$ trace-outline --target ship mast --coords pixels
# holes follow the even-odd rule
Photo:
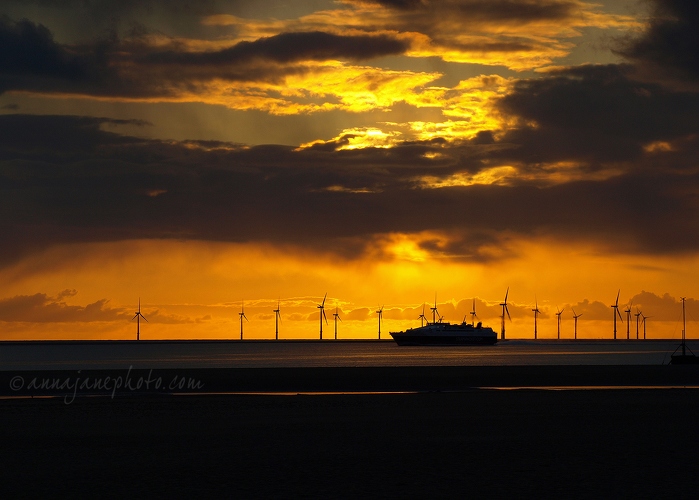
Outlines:
[[[671,363],[678,364],[699,364],[699,359],[694,354],[686,345],[686,316],[685,297],[681,297],[682,307],[682,319],[683,323],[681,344],[675,350],[671,357]],[[682,351],[681,355],[677,353],[681,346]],[[689,350],[689,355],[685,352]]]

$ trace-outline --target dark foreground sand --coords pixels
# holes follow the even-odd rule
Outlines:
[[[640,498],[663,497],[696,498],[699,485],[699,425],[699,389],[612,389],[575,391],[466,389],[455,392],[427,392],[402,394],[293,395],[289,396],[119,394],[115,397],[79,397],[67,405],[62,398],[0,399],[0,498],[43,495],[79,497],[90,496],[141,497],[184,495],[270,498],[317,497],[421,497]]]

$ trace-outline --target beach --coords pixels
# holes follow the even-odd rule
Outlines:
[[[695,496],[695,460],[699,431],[693,423],[699,412],[699,371],[698,367],[627,363],[637,358],[640,348],[604,347],[611,364],[544,364],[476,365],[471,351],[446,350],[450,361],[464,359],[461,365],[386,365],[386,357],[371,356],[371,348],[341,347],[323,347],[327,366],[317,366],[324,356],[313,354],[310,367],[297,346],[291,348],[293,363],[270,367],[268,356],[254,355],[249,346],[225,347],[240,350],[247,362],[222,368],[222,357],[207,367],[206,361],[168,355],[166,361],[142,355],[135,366],[120,351],[105,363],[101,343],[87,356],[83,344],[71,360],[63,346],[47,351],[47,344],[27,344],[26,349],[43,349],[43,356],[24,356],[33,363],[0,371],[0,439],[3,444],[1,494],[7,498],[22,496],[86,496],[141,497],[187,495],[231,496],[241,498],[464,497],[569,498]],[[543,343],[533,355],[531,344],[503,346],[512,360],[545,359],[550,360],[591,359],[586,350],[599,348],[580,344],[573,359],[567,347],[556,350]],[[397,351],[413,357],[436,355],[430,350]],[[337,366],[339,359],[359,363],[363,366]],[[254,347],[264,354],[274,347]],[[153,361],[153,368],[144,367],[144,360]],[[310,343],[307,352],[317,353]]]
[[[555,497],[578,498],[621,497],[645,498],[661,496],[694,497],[696,449],[699,433],[693,422],[699,410],[697,391],[685,389],[490,390],[396,394],[273,395],[85,397],[66,405],[60,398],[0,400],[3,480],[0,488],[5,498],[33,495],[139,497],[183,495],[207,495],[252,498],[310,497],[318,498],[474,496],[481,497]]]

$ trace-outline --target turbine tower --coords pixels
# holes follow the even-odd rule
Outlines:
[[[574,339],[577,339],[577,319],[583,314],[576,314],[573,308],[574,327]]]
[[[326,324],[328,323],[326,315],[324,309],[324,304],[326,300],[327,296],[327,291],[326,293],[321,304],[317,305],[317,308],[320,309],[320,340],[324,339],[323,338],[323,319],[325,319]]]
[[[278,308],[272,311],[275,313],[275,340],[279,340],[279,324],[281,323],[280,306],[280,301],[278,301]]]
[[[425,316],[425,303],[423,303],[423,307],[422,314],[418,316],[418,319],[421,319],[421,327],[423,327],[425,322],[427,320]]]
[[[505,295],[504,302],[499,305],[502,307],[501,326],[501,340],[505,340],[505,315],[507,314],[508,319],[511,321],[511,317],[507,305],[507,299],[509,292],[509,287],[508,287]]]
[[[627,325],[627,340],[631,339],[630,338],[630,333],[631,313],[631,308],[632,302],[631,302],[624,311],[626,313]]]
[[[538,310],[538,301],[535,301],[535,308],[531,311],[534,312],[534,338],[536,341],[537,337],[537,318],[540,313],[540,310]]]
[[[244,302],[241,301],[241,311],[242,312],[238,313],[240,317],[240,340],[243,340],[243,318],[247,321],[249,321],[244,312]]]
[[[433,324],[435,324],[437,323],[437,319],[439,316],[437,308],[436,295],[435,293],[435,300],[434,307],[432,307],[430,308],[432,312],[433,318]]]
[[[137,341],[140,340],[140,320],[141,318],[148,322],[148,320],[141,314],[140,307],[140,298],[139,296],[138,303],[138,309],[135,314],[135,315],[132,319],[132,322],[135,318],[137,321]]]
[[[474,325],[475,327],[475,319],[479,319],[478,318],[476,314],[476,305],[475,298],[473,298],[472,309],[472,310],[470,313],[473,327]]]
[[[620,293],[620,289],[619,291],[614,305],[610,306],[613,310],[613,337],[615,341],[617,338],[617,315],[622,322],[623,324],[623,319],[618,309],[618,304]]]
[[[557,306],[557,310],[558,312],[556,313],[557,319],[557,337],[560,341],[560,333],[561,319],[561,315],[565,308],[560,310],[559,311]]]
[[[383,307],[385,306],[381,306],[376,312],[376,313],[378,316],[378,338],[380,341],[381,337],[381,327],[382,319]]]
[[[338,330],[337,325],[338,320],[341,321],[342,321],[338,312],[338,308],[336,305],[336,312],[333,314],[334,318],[334,337],[336,341],[337,339],[337,334]]]
[[[639,337],[639,317],[640,317],[642,313],[641,312],[637,306],[637,313],[633,314],[636,318],[636,338],[638,341]]]

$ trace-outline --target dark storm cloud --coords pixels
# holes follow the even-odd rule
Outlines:
[[[566,19],[580,7],[577,2],[562,0],[543,0],[531,2],[524,2],[516,0],[363,0],[354,0],[359,4],[375,4],[401,11],[420,12],[432,15],[436,12],[448,12],[454,15],[462,16],[466,21],[482,20],[495,21],[511,21],[524,24],[531,21],[547,19]]]
[[[75,46],[64,46],[55,41],[51,33],[45,26],[26,20],[15,22],[2,16],[0,25],[0,94],[9,90],[23,90],[45,92],[66,92],[77,93],[86,92],[101,95],[122,84],[119,77],[110,65],[110,55],[118,42],[113,39],[105,39],[87,45]]]
[[[24,20],[14,23],[3,17],[0,21],[0,82],[0,93],[13,88],[13,83],[25,78],[37,77],[73,81],[86,80],[90,71],[89,66],[89,61],[77,54],[72,53],[55,42],[50,32],[46,27]]]
[[[281,146],[240,147],[229,144],[164,142],[127,137],[103,130],[110,122],[93,118],[0,115],[0,259],[5,264],[58,243],[109,241],[138,238],[168,238],[244,242],[268,242],[355,257],[380,246],[387,233],[433,231],[443,236],[421,241],[426,250],[456,259],[480,261],[511,256],[510,243],[524,236],[544,236],[570,242],[593,242],[619,252],[667,253],[698,250],[698,235],[683,228],[699,226],[699,173],[652,168],[664,155],[642,160],[648,167],[607,180],[570,182],[544,188],[519,180],[509,186],[479,185],[433,189],[422,188],[418,179],[426,175],[443,178],[457,172],[477,172],[494,152],[517,154],[517,149],[494,150],[491,144],[464,144],[447,147],[443,142],[407,143],[394,148],[341,151],[311,148],[302,150]],[[699,151],[699,138],[685,143],[685,155]],[[40,130],[35,142],[15,140]],[[445,155],[441,161],[425,159],[426,152]]]
[[[168,50],[152,47],[141,37],[121,41],[113,35],[95,42],[69,46],[57,43],[47,27],[23,20],[16,23],[6,18],[0,18],[0,93],[10,90],[21,90],[117,97],[172,97],[182,91],[193,92],[203,83],[216,79],[235,81],[277,81],[287,75],[302,73],[309,70],[303,66],[304,61],[347,60],[355,61],[381,56],[399,54],[408,49],[407,43],[385,35],[342,36],[319,32],[284,33],[250,42],[241,42],[223,50],[203,52],[188,52],[179,44],[173,43]]]
[[[78,43],[102,36],[105,30],[123,36],[135,30],[147,29],[164,32],[174,30],[185,36],[200,37],[212,30],[201,26],[200,20],[204,16],[224,12],[228,9],[249,3],[254,0],[237,0],[233,2],[221,0],[45,0],[2,0],[3,10],[7,15],[15,19],[28,18],[56,29],[58,39],[65,43]]]
[[[37,159],[42,160],[46,157],[49,161],[61,163],[66,160],[81,158],[88,154],[95,154],[100,150],[104,151],[115,145],[130,143],[139,143],[139,139],[101,132],[99,126],[134,125],[148,125],[144,122],[139,120],[96,119],[87,117],[44,116],[40,118],[32,115],[17,115],[4,116],[0,146],[0,159],[12,159],[16,153],[26,160]]]
[[[354,3],[374,4],[396,9],[405,10],[410,10],[422,7],[424,4],[423,0],[356,0]]]
[[[511,93],[499,101],[498,107],[502,112],[520,121],[520,126],[508,132],[502,142],[511,142],[519,146],[519,158],[530,163],[546,161],[585,160],[589,162],[635,160],[644,154],[644,146],[655,141],[667,141],[699,132],[699,93],[671,91],[657,84],[642,83],[632,79],[633,67],[619,65],[583,66],[565,69],[540,78],[519,80]]]
[[[651,65],[651,70],[669,72],[673,75],[695,82],[699,76],[699,2],[692,0],[651,0],[651,14],[649,27],[639,36],[625,40],[618,49],[618,53],[640,65]]]
[[[151,63],[163,64],[200,65],[204,66],[248,63],[254,60],[264,60],[282,63],[287,63],[306,60],[320,61],[337,59],[360,60],[403,53],[409,48],[408,43],[385,35],[370,35],[344,36],[315,31],[311,32],[284,33],[250,42],[242,42],[221,51],[197,53],[167,52],[154,53],[147,56],[146,60]]]

